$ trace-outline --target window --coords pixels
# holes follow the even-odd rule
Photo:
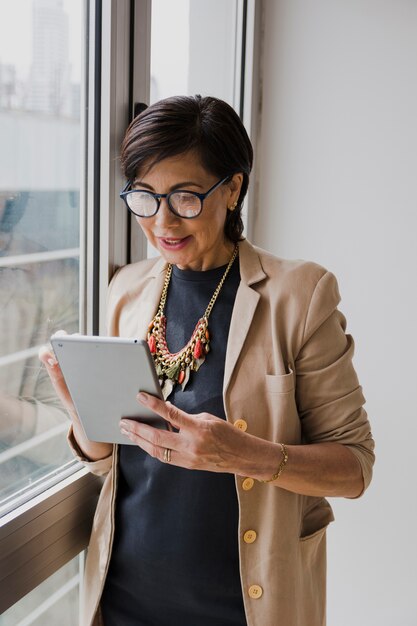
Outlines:
[[[255,19],[259,20],[259,7],[256,15],[254,1],[240,0],[152,0],[151,7],[150,78],[149,103],[174,95],[211,95],[225,100],[239,113],[250,135],[254,136],[255,128],[252,118],[252,71],[254,56]],[[144,244],[136,222],[132,218],[132,260],[139,260],[145,254],[152,256],[157,253],[152,247]],[[246,200],[244,207],[243,217],[247,234],[251,231],[251,221],[248,217]],[[251,202],[253,190],[250,189],[249,196]]]
[[[178,0],[174,3],[169,0],[152,0],[151,62],[151,102],[173,95],[211,95],[229,102],[239,113],[241,78],[240,68],[242,51],[242,24],[243,2],[236,0]]]
[[[4,226],[0,259],[1,293],[8,295],[0,300],[0,368],[5,384],[1,387],[0,464],[1,487],[0,502],[0,613],[23,610],[17,602],[33,590],[38,608],[31,607],[24,624],[45,607],[40,585],[86,548],[101,482],[71,458],[66,442],[67,420],[37,359],[38,348],[56,328],[92,333],[105,332],[104,307],[107,284],[113,265],[127,262],[127,218],[118,205],[118,191],[122,183],[116,158],[122,134],[129,120],[130,27],[133,11],[141,24],[141,9],[146,13],[148,0],[44,0],[18,0],[0,11],[0,162],[1,220]],[[73,574],[65,567],[60,594],[76,589]],[[23,409],[17,428],[10,411]],[[6,304],[12,307],[9,315],[4,314]],[[14,362],[20,367],[12,376]],[[30,314],[34,320],[29,333]],[[19,275],[22,285],[13,279]],[[71,579],[75,587],[68,591]]]
[[[0,600],[1,626],[17,623],[45,623],[68,598],[76,606],[78,582],[77,556],[86,547],[101,482],[75,463],[68,453],[65,438],[68,423],[38,362],[37,351],[55,329],[105,334],[106,288],[116,266],[145,257],[146,248],[138,230],[131,234],[128,216],[118,194],[123,185],[118,158],[120,143],[136,102],[147,102],[172,93],[211,93],[225,99],[246,116],[250,113],[251,93],[241,60],[252,57],[255,0],[180,0],[176,3],[159,0],[17,0],[0,7],[0,478]],[[216,37],[216,19],[223,38],[209,64],[198,31],[207,22],[206,38]],[[172,66],[168,64],[172,48],[170,40],[181,38],[181,55]],[[173,4],[177,8],[167,39],[158,38],[158,29],[165,29]],[[168,86],[167,70],[183,83]],[[158,59],[155,44],[163,42],[164,54]],[[180,17],[187,14],[185,31]],[[67,623],[75,626],[74,614]],[[150,78],[152,37],[152,79]]]

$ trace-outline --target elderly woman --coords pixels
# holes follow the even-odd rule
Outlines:
[[[325,529],[334,516],[325,496],[359,497],[370,483],[373,460],[373,442],[363,405],[364,399],[352,363],[353,339],[345,333],[345,319],[337,308],[340,298],[335,277],[317,263],[281,260],[242,239],[241,213],[252,163],[252,148],[242,122],[230,106],[216,98],[171,97],[147,108],[130,123],[122,147],[122,167],[128,183],[121,195],[159,257],[123,267],[116,274],[109,287],[108,326],[110,335],[147,338],[167,402],[141,393],[137,404],[149,406],[173,427],[166,431],[132,420],[121,420],[120,428],[136,446],[101,444],[86,440],[57,365],[44,356],[52,381],[74,420],[69,439],[77,457],[95,473],[107,475],[96,513],[86,565],[84,623],[118,626],[322,626],[325,622]]]

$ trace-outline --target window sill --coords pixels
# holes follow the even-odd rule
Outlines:
[[[94,513],[98,497],[102,484],[102,480],[88,472],[87,468],[82,468],[73,474],[1,518],[0,525],[0,614],[6,610],[87,547]]]

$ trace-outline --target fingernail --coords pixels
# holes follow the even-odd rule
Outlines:
[[[38,357],[42,362],[46,357],[50,356],[53,356],[53,350],[51,345],[49,344],[45,344],[40,347],[38,353]]]
[[[139,401],[145,404],[148,402],[148,397],[146,393],[140,392],[137,397],[138,397]]]
[[[50,366],[53,367],[56,365],[57,365],[57,360],[53,357],[49,358],[48,357],[47,361]]]

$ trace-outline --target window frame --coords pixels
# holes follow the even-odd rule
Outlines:
[[[137,232],[131,238],[131,222],[118,196],[123,184],[118,158],[121,139],[137,102],[149,102],[150,72],[151,0],[85,0],[85,16],[87,48],[84,63],[84,102],[88,103],[86,119],[81,122],[82,145],[89,147],[82,155],[82,166],[86,176],[84,186],[81,190],[81,218],[80,263],[84,270],[80,277],[80,310],[81,332],[91,334],[106,334],[105,310],[107,286],[117,266],[146,257],[146,240]],[[0,519],[0,613],[5,611],[87,547],[95,508],[103,480],[79,465],[78,470],[15,509]],[[239,111],[255,146],[259,115],[259,75],[262,3],[251,0],[236,0],[242,29],[241,43],[243,55],[235,70],[239,73]],[[252,184],[247,203],[249,219],[246,232],[250,237],[256,197],[256,184]]]
[[[5,611],[84,549],[88,542],[94,512],[101,486],[101,480],[89,472],[86,468],[82,468],[64,480],[12,511],[2,518],[0,528],[0,569],[1,573],[0,588],[0,613]]]
[[[242,216],[245,227],[245,235],[251,240],[254,233],[254,226],[259,208],[258,197],[258,170],[257,149],[261,134],[262,98],[262,61],[264,30],[264,12],[263,3],[256,0],[243,0],[244,4],[242,20],[244,37],[242,44],[242,54],[241,101],[240,115],[251,140],[254,150],[254,159],[251,177],[251,182],[244,203]]]

